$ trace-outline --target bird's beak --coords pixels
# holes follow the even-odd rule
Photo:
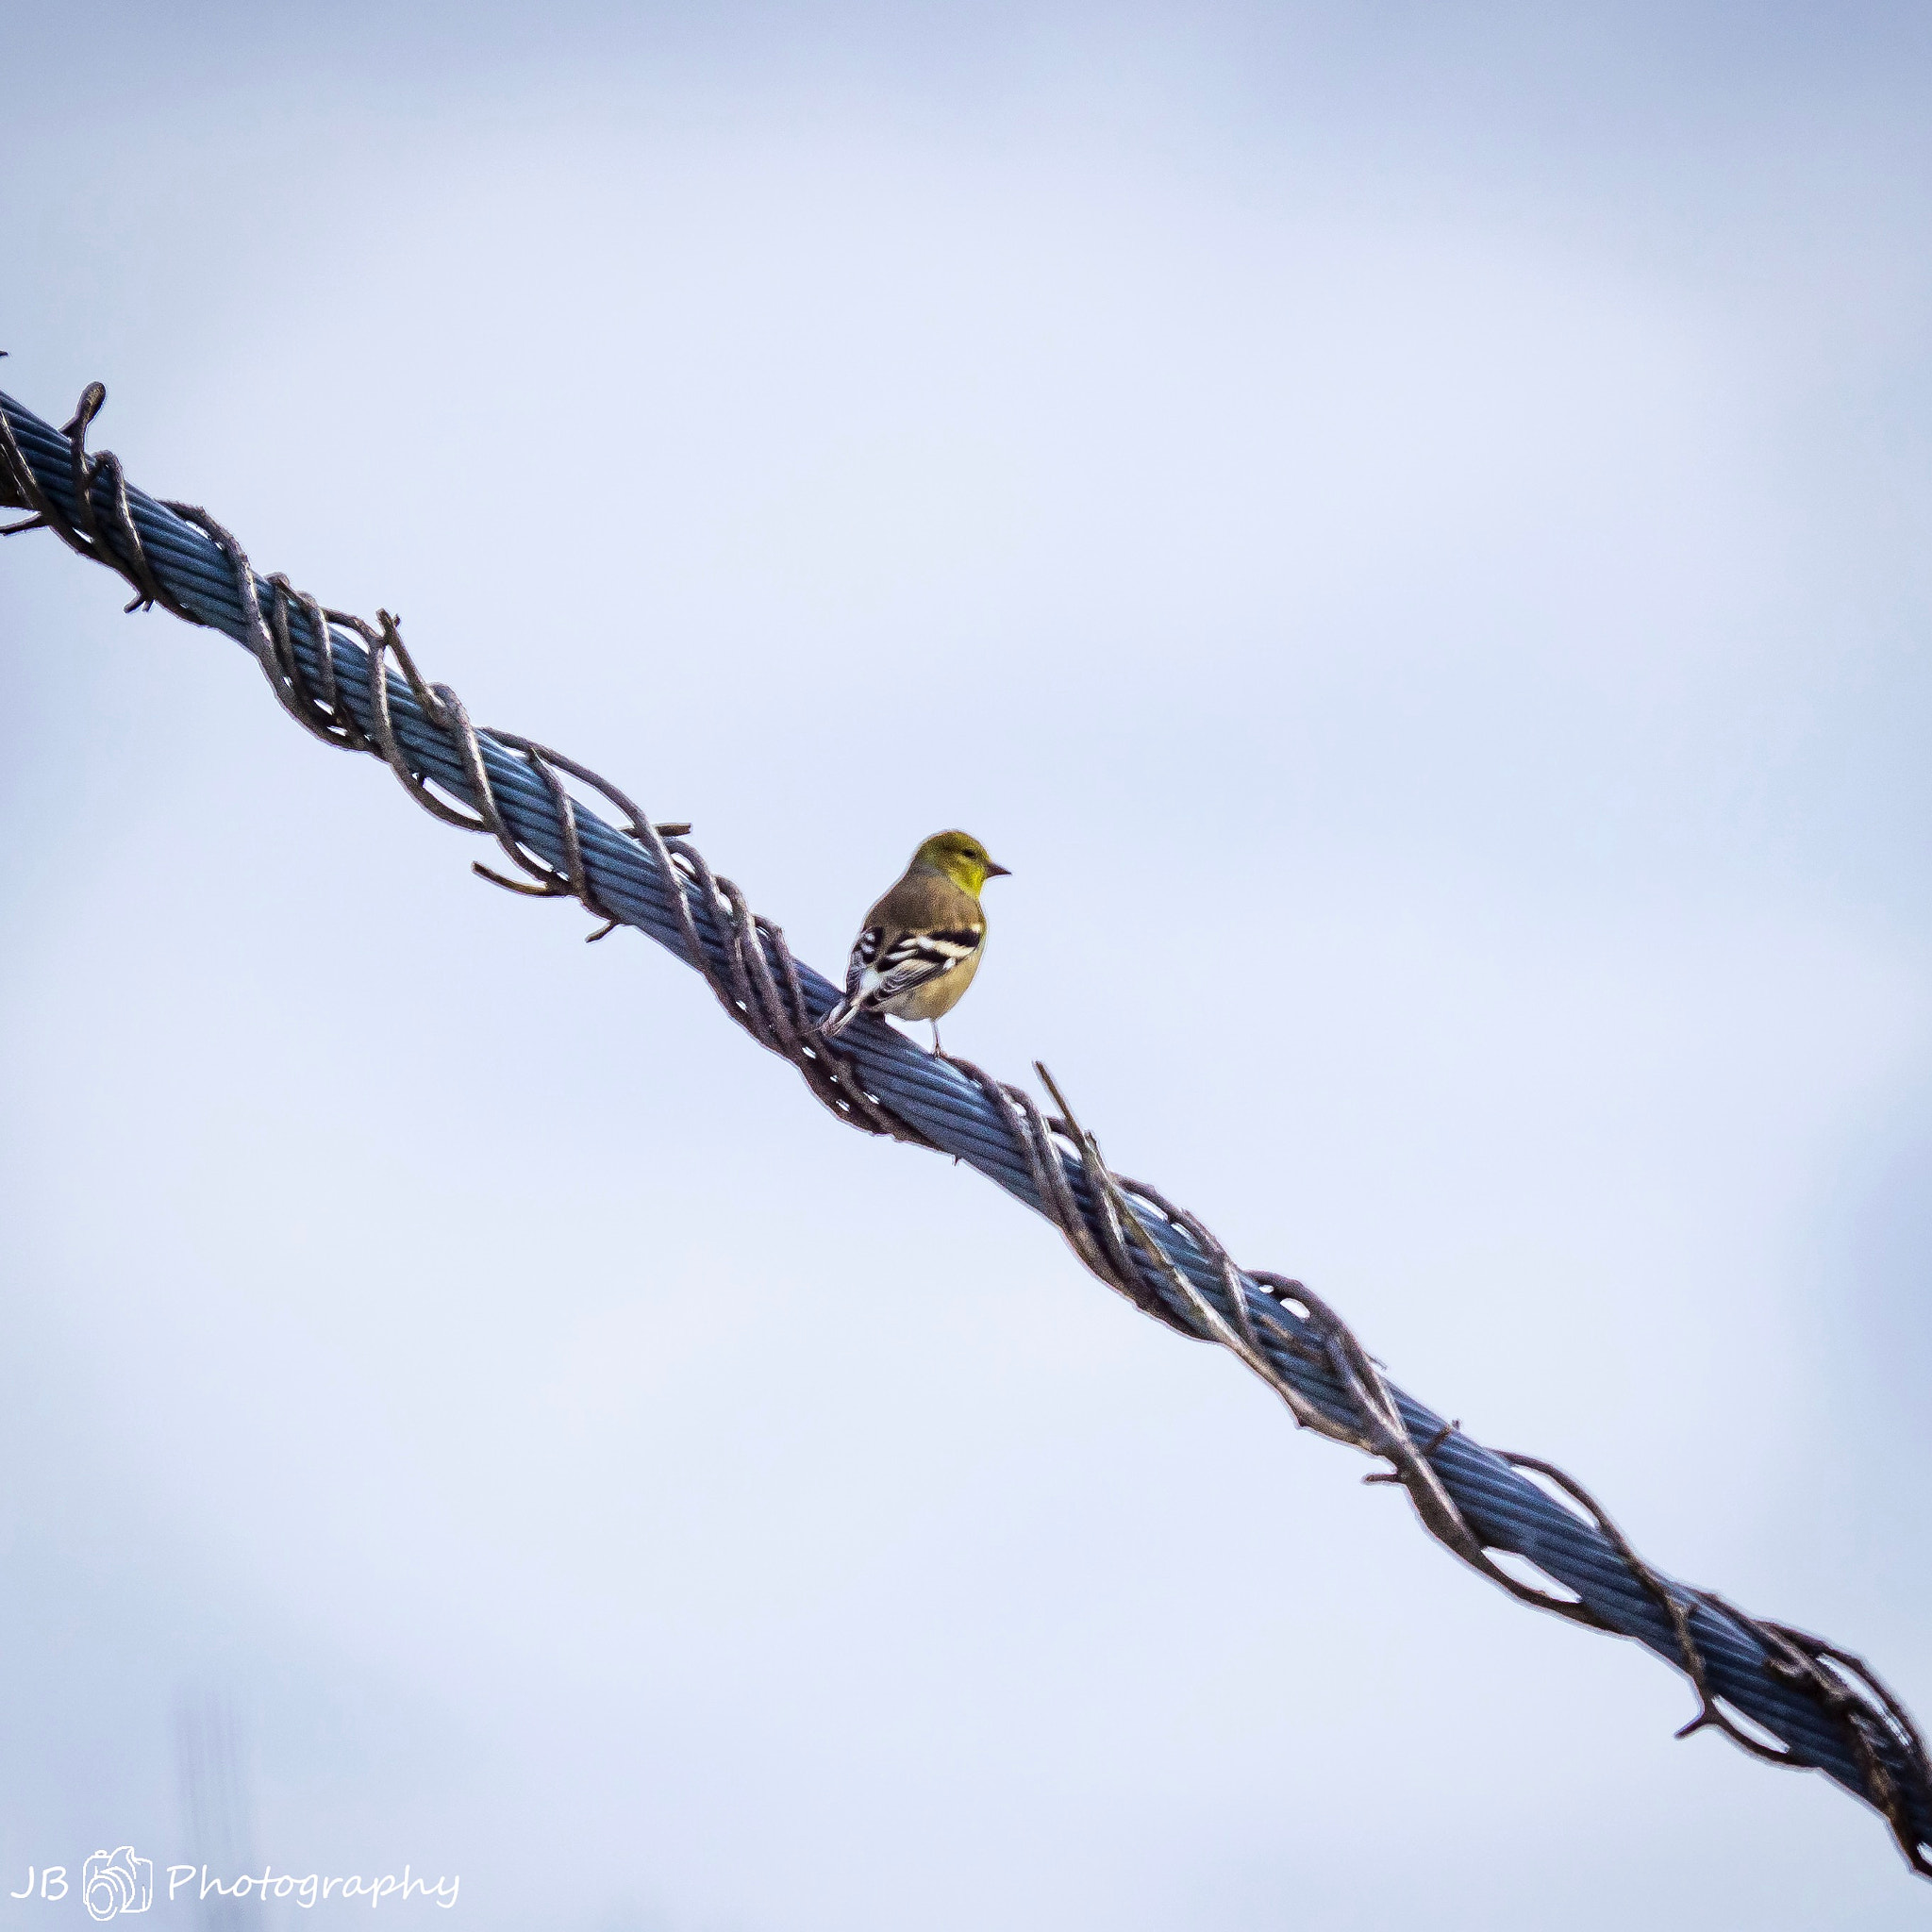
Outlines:
[[[1009,869],[990,860],[986,869],[988,877],[1011,875]]]

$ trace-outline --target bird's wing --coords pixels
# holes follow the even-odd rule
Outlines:
[[[864,983],[867,972],[876,959],[885,930],[882,924],[871,922],[858,935],[850,952],[845,987],[847,1001],[857,1000],[865,990]]]
[[[868,1005],[879,1006],[896,1000],[951,971],[976,954],[983,941],[983,932],[962,928],[952,930],[908,932],[897,938],[875,961],[876,979],[867,994]]]

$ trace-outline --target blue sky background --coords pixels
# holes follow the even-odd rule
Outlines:
[[[400,8],[0,9],[9,89],[0,383],[57,422],[91,377],[111,391],[96,441],[334,606],[400,610],[415,653],[486,721],[559,744],[676,818],[823,968],[924,833],[964,824],[1014,871],[991,890],[992,950],[947,1044],[1012,1077],[1044,1057],[1118,1162],[1201,1212],[1243,1260],[1307,1277],[1409,1387],[1486,1440],[1571,1467],[1661,1566],[1861,1651],[1932,1717],[1932,18],[1913,8]],[[102,1845],[192,1857],[182,1713],[231,1712],[248,1832],[276,1870],[459,1872],[463,1923],[626,1932],[1620,1926],[1918,1924],[1926,1907],[1874,1817],[1822,1785],[1671,1734],[1690,1695],[1648,1657],[1520,1610],[1440,1552],[1353,1456],[1296,1434],[1258,1384],[1124,1309],[1041,1224],[962,1170],[840,1131],[665,953],[489,890],[386,774],[292,731],[232,645],[149,614],[44,537],[0,552],[0,1627],[14,1693],[0,1739],[0,1892]],[[0,1919],[81,1923],[75,1897]]]

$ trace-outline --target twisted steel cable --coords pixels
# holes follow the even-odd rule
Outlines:
[[[967,1062],[927,1053],[876,1020],[862,1017],[832,1046],[816,1032],[840,990],[791,955],[779,929],[754,913],[736,886],[711,870],[680,824],[654,824],[615,786],[561,754],[510,732],[477,729],[450,688],[425,681],[388,612],[373,625],[255,572],[238,541],[201,508],[153,499],[128,484],[115,457],[85,448],[106,390],[92,383],[61,431],[0,392],[0,501],[31,512],[4,534],[44,528],[129,582],[131,610],[157,605],[249,648],[283,708],[327,742],[384,758],[417,803],[441,819],[493,839],[512,871],[475,870],[519,893],[577,899],[601,924],[592,941],[623,924],[641,929],[698,970],[735,1023],[797,1067],[817,1099],[853,1126],[926,1145],[963,1160],[1056,1224],[1089,1271],[1179,1334],[1224,1345],[1282,1397],[1295,1422],[1388,1463],[1365,1479],[1404,1485],[1425,1529],[1516,1599],[1591,1628],[1634,1639],[1689,1677],[1698,1708],[1679,1736],[1710,1726],[1768,1761],[1821,1772],[1880,1811],[1912,1871],[1932,1878],[1932,1761],[1907,1710],[1861,1659],[1820,1638],[1744,1613],[1719,1596],[1656,1572],[1582,1486],[1545,1460],[1484,1447],[1389,1381],[1344,1322],[1300,1281],[1237,1265],[1203,1224],[1147,1186],[1114,1174],[1044,1068],[1038,1069],[1058,1112]],[[1523,1581],[1494,1558],[1513,1554],[1550,1580],[1549,1589]],[[571,779],[616,815],[615,825],[564,781]]]

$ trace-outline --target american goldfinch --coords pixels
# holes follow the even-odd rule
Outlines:
[[[918,848],[902,878],[871,908],[850,954],[845,993],[820,1028],[826,1039],[837,1037],[860,1011],[933,1023],[935,1053],[940,1050],[937,1020],[958,1003],[972,981],[984,950],[986,923],[978,897],[987,878],[1008,874],[978,841],[958,830],[931,836]]]

